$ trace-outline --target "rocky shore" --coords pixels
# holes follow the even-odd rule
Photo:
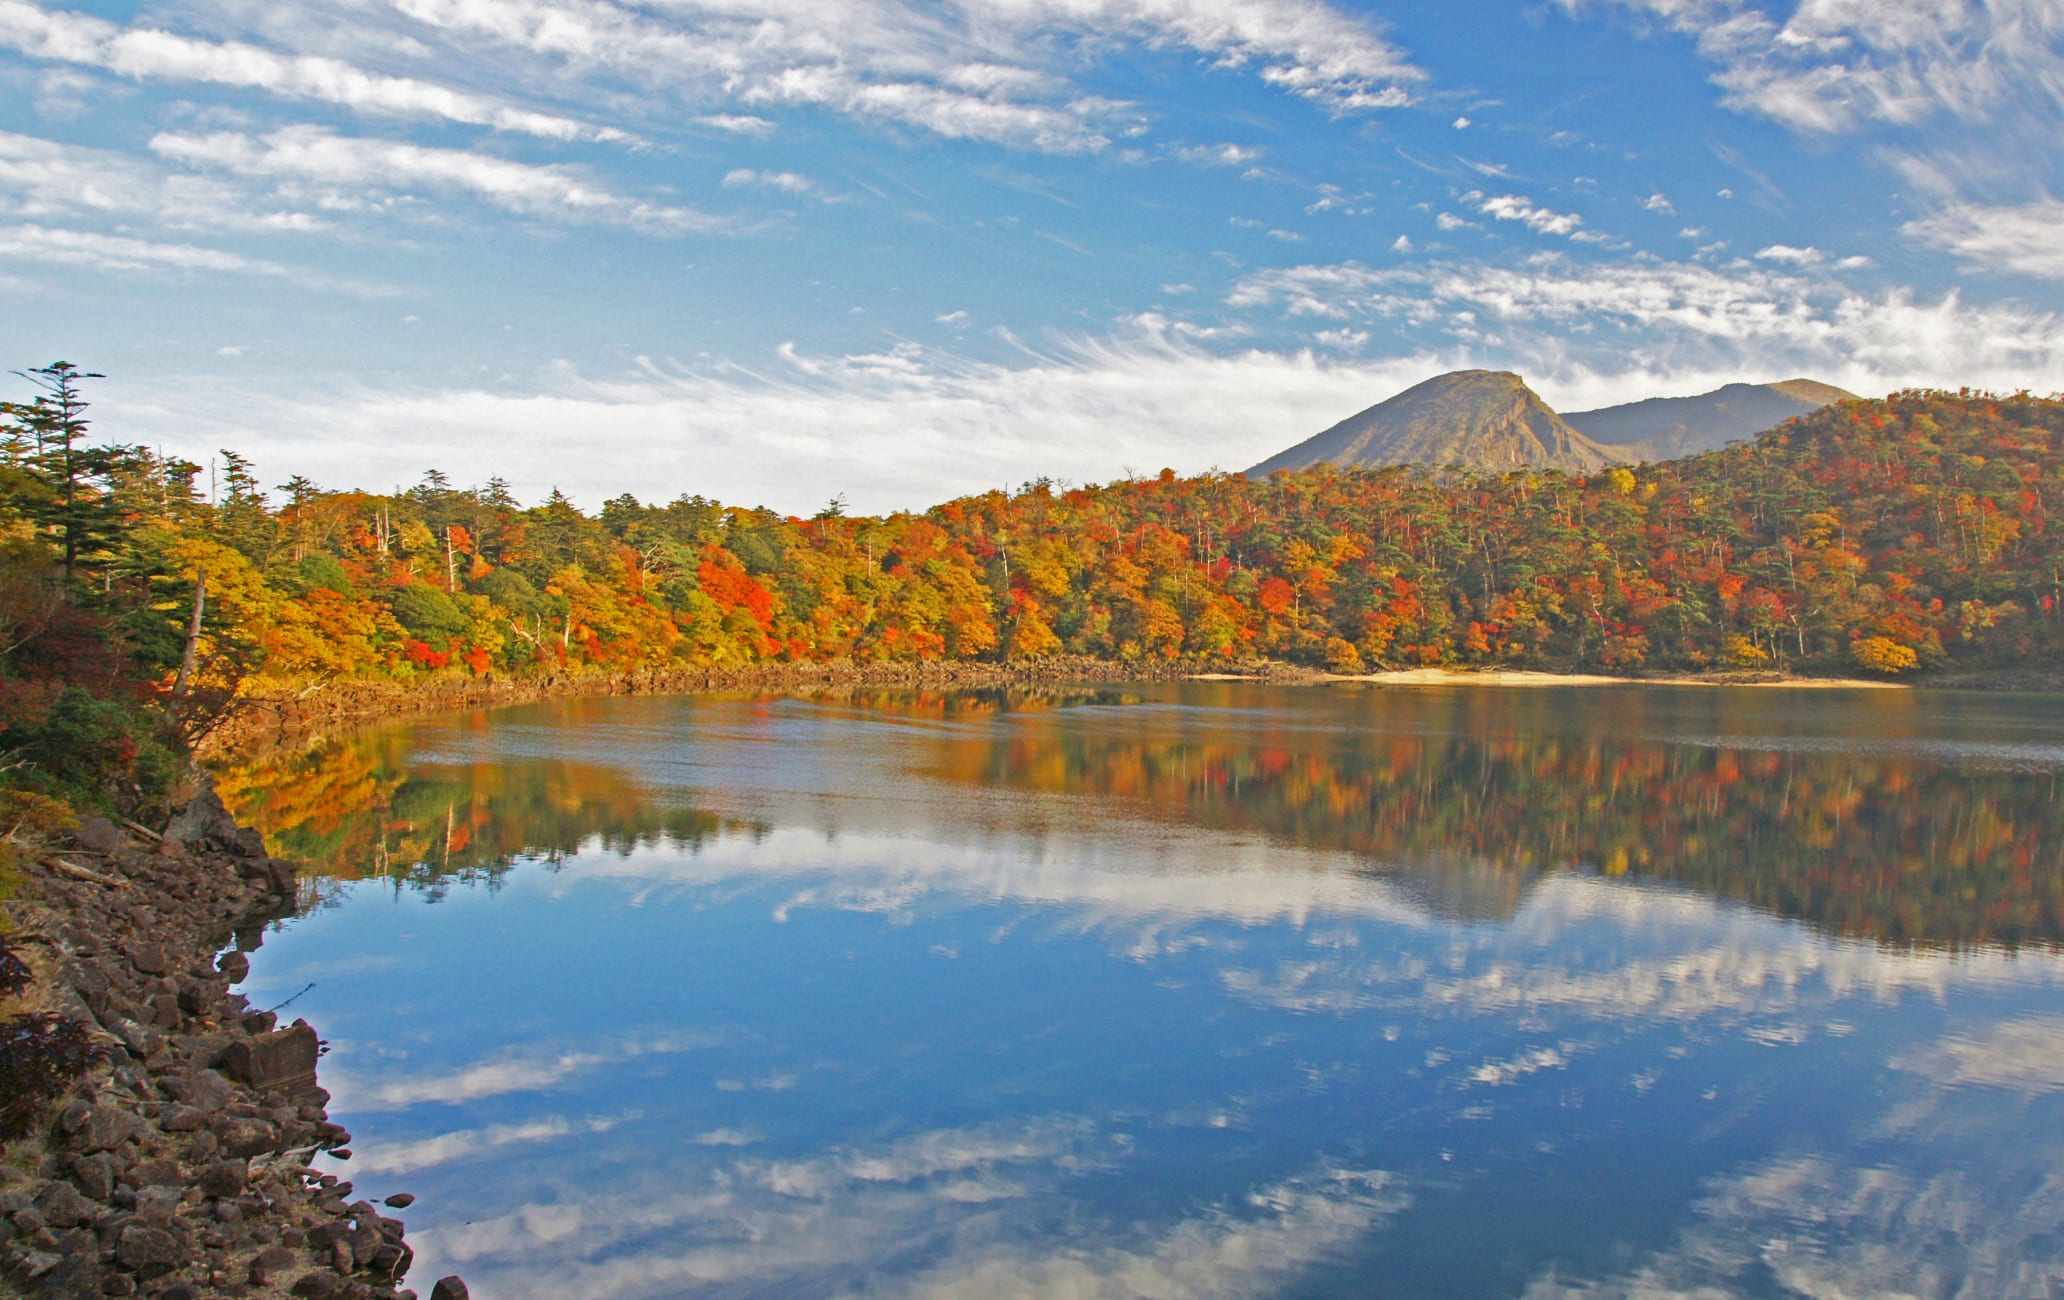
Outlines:
[[[355,1195],[351,1183],[309,1167],[318,1150],[348,1159],[349,1133],[329,1120],[316,1069],[323,1047],[314,1028],[253,1007],[236,991],[267,921],[292,911],[297,883],[292,863],[268,857],[258,833],[238,827],[206,783],[160,831],[90,817],[60,846],[25,857],[20,891],[5,905],[15,927],[6,942],[36,977],[15,1011],[47,1011],[77,1017],[100,1047],[99,1062],[83,1083],[54,1102],[35,1132],[0,1151],[0,1294],[72,1298],[139,1295],[174,1300],[212,1296],[399,1300],[412,1256],[397,1212],[410,1198],[395,1194],[378,1207]],[[463,1300],[464,1284],[454,1277],[437,1283],[432,1300]]]

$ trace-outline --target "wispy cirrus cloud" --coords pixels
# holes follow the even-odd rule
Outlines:
[[[2015,206],[1955,205],[1931,216],[1907,223],[1902,231],[1920,242],[1947,250],[1969,266],[1989,271],[2064,281],[2064,203],[2046,196],[2040,200]]]
[[[305,183],[331,191],[392,193],[414,186],[461,192],[513,213],[559,221],[607,223],[659,234],[718,230],[730,223],[726,218],[694,209],[620,195],[567,166],[528,164],[478,152],[340,135],[321,127],[295,126],[258,136],[235,131],[204,134],[160,133],[149,142],[154,154],[194,166],[219,168],[239,175]]]
[[[210,229],[265,233],[308,232],[326,227],[326,219],[290,205],[275,205],[209,178],[173,172],[153,160],[14,133],[0,132],[0,211],[19,218],[43,220],[93,216],[126,219],[142,218],[171,229]]]
[[[1533,377],[1677,372],[1677,387],[1720,374],[1813,372],[1862,392],[1919,384],[2025,386],[2027,374],[2056,373],[2064,363],[2064,323],[2055,314],[2013,303],[1970,303],[1955,291],[1927,299],[1905,288],[1863,291],[1812,267],[1803,250],[1785,250],[1792,255],[1722,267],[1644,259],[1594,264],[1545,254],[1518,265],[1455,261],[1384,268],[1355,262],[1277,268],[1247,274],[1228,292],[1227,306],[1334,322],[1385,322],[1430,335],[1483,341]]]
[[[259,90],[285,99],[328,104],[371,115],[444,120],[558,140],[626,140],[623,132],[419,78],[378,73],[326,55],[285,53],[246,42],[205,40],[146,25],[124,27],[91,15],[60,9],[46,9],[25,0],[0,0],[0,43],[32,59],[90,67],[132,80],[206,84]]]
[[[211,247],[34,223],[0,226],[0,259],[36,266],[78,268],[111,273],[213,273],[274,278],[317,290],[370,298],[397,296],[399,291],[379,284],[331,276],[275,261]]]
[[[1784,19],[1760,0],[1559,0],[1572,12],[1616,8],[1646,15],[1695,40],[1702,55],[1719,66],[1714,78],[1732,106],[1810,133],[1839,133],[1872,123],[1911,127],[1938,116],[1983,123],[2003,110],[2064,108],[2064,53],[2058,45],[2064,14],[2052,0],[1804,0]]]

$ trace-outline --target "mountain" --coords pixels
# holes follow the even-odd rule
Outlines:
[[[1630,456],[1601,446],[1563,420],[1513,373],[1475,370],[1439,375],[1362,412],[1266,460],[1247,472],[1257,478],[1279,469],[1300,469],[1327,462],[1345,468],[1417,463],[1439,467],[1457,463],[1479,470],[1496,471],[1532,466],[1589,473]]]
[[[1563,416],[1565,422],[1592,440],[1606,447],[1615,460],[1661,461],[1714,449],[1750,437],[1794,417],[1840,401],[1856,400],[1854,393],[1804,378],[1769,384],[1734,383],[1702,395],[1679,398],[1659,398]]]

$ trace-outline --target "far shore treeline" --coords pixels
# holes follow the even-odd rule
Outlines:
[[[2048,517],[2064,507],[2064,400],[1916,391],[1828,407],[1726,451],[1578,477],[1529,469],[1498,474],[1416,468],[1148,478],[1073,488],[1042,481],[885,517],[850,516],[836,503],[807,519],[685,495],[661,504],[619,495],[590,515],[559,494],[525,506],[498,480],[462,488],[437,471],[392,494],[333,488],[298,477],[267,487],[233,451],[210,468],[94,436],[83,390],[96,377],[63,362],[24,373],[31,387],[0,419],[0,743],[23,771],[85,761],[53,750],[50,732],[130,734],[94,711],[164,704],[191,731],[237,694],[295,690],[314,683],[810,660],[1273,658],[1340,671],[1448,664],[1635,673],[1765,669],[1817,674],[1906,674],[2051,665],[2064,641],[2064,548]]]

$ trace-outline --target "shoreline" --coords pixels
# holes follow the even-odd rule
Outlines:
[[[1907,691],[1922,688],[1914,683],[1880,679],[1848,678],[1812,678],[1781,675],[1738,675],[1633,677],[1598,674],[1564,674],[1533,670],[1495,669],[1476,671],[1439,668],[1422,668],[1333,676],[1328,680],[1394,686],[1441,685],[1468,685],[1512,687],[1625,685],[1710,688],[1733,687],[1780,689],[1845,689]]]
[[[328,1118],[329,1095],[316,1081],[322,1040],[305,1020],[286,1026],[236,992],[268,923],[293,913],[297,895],[295,864],[267,856],[258,832],[239,827],[201,774],[193,794],[159,831],[88,816],[61,847],[23,855],[18,893],[8,901],[12,946],[37,977],[7,1011],[48,1011],[76,1018],[102,1054],[77,1084],[59,1093],[35,1128],[0,1153],[0,1291],[62,1298],[139,1295],[185,1300],[206,1296],[311,1297],[315,1300],[413,1300],[401,1282],[414,1257],[395,1213],[414,1199],[390,1188],[380,1209],[339,1176],[310,1167],[317,1151],[348,1160],[350,1134]],[[465,1300],[464,1284],[451,1277],[433,1287],[432,1300]]]
[[[1949,690],[2064,693],[2064,673],[2020,670],[1946,671],[1911,680],[1800,676],[1768,671],[1634,675],[1553,672],[1539,669],[1426,667],[1343,674],[1281,662],[1186,658],[1135,662],[1067,657],[1015,662],[787,663],[554,673],[533,677],[441,677],[422,682],[341,681],[243,698],[238,709],[196,747],[196,761],[211,765],[291,748],[307,748],[361,727],[390,719],[560,699],[756,690],[811,694],[856,690],[981,690],[1205,681],[1317,686],[1354,683],[1385,687],[1454,686],[1522,687],[1583,686],[1751,687],[1768,689],[1904,691]]]

